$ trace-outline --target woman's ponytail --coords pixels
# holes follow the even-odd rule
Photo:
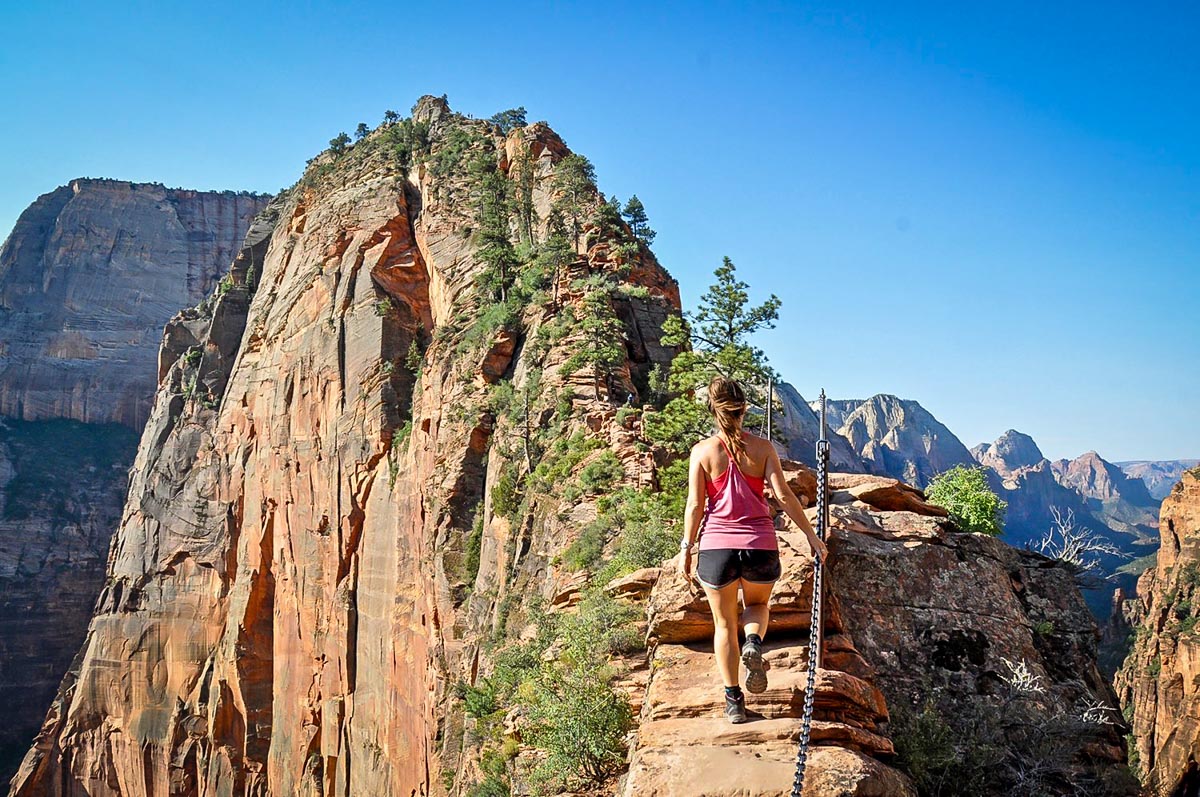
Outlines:
[[[741,433],[743,416],[747,405],[744,391],[737,381],[718,375],[710,381],[707,391],[708,408],[714,417],[720,435],[724,438],[731,451],[743,457],[747,454]]]

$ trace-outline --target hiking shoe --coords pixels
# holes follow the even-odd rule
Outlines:
[[[764,692],[767,688],[766,664],[762,656],[761,645],[751,640],[747,640],[744,644],[741,652],[742,662],[747,671],[746,684],[746,691],[757,694]]]
[[[747,718],[744,694],[738,694],[737,697],[726,694],[725,699],[725,714],[731,723],[738,724],[746,722]]]

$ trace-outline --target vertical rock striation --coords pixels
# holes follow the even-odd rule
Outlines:
[[[145,364],[154,360],[163,326],[180,307],[198,302],[211,291],[239,246],[252,217],[264,207],[270,197],[241,193],[168,189],[158,184],[79,178],[40,197],[22,214],[0,252],[0,415],[28,420],[70,418],[89,423],[119,422],[140,431],[149,413],[155,389],[154,374]]]
[[[37,730],[66,670],[80,647],[103,579],[110,539],[121,518],[131,464],[155,388],[155,359],[163,325],[182,304],[195,303],[211,290],[266,198],[231,192],[199,192],[112,180],[78,179],[38,198],[21,216],[0,251],[0,417],[0,502],[0,703],[9,711],[0,733],[0,782],[7,783]]]

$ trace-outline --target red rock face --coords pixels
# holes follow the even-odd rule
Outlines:
[[[172,321],[164,335],[162,379],[136,458],[127,506],[110,557],[108,577],[82,655],[13,784],[13,795],[314,794],[442,794],[440,739],[448,684],[475,665],[475,647],[462,638],[468,624],[489,622],[521,550],[506,547],[507,521],[487,516],[475,600],[464,605],[454,594],[460,577],[451,563],[499,462],[484,459],[494,427],[482,383],[511,368],[519,381],[532,364],[500,342],[481,360],[460,344],[473,312],[478,272],[463,179],[422,166],[402,174],[386,149],[360,145],[343,156],[330,173],[278,200],[233,264],[233,287]],[[677,285],[643,249],[627,279],[648,289],[649,298],[623,297],[617,310],[636,346],[616,377],[629,391],[648,368],[674,354],[658,341],[662,318],[680,308]],[[506,143],[428,97],[415,113],[430,124],[435,156],[447,130],[475,126],[498,148],[532,149],[536,168],[535,207],[548,207],[549,178],[565,149],[549,129],[538,125],[532,142],[514,133]],[[573,276],[613,267],[601,235],[571,268]],[[564,339],[546,352],[543,389],[556,387],[555,370],[577,344]],[[413,340],[428,345],[418,379],[402,365]]]
[[[1161,541],[1156,566],[1145,571],[1137,582],[1137,597],[1126,603],[1127,615],[1134,631],[1134,646],[1115,680],[1125,710],[1132,715],[1133,731],[1141,777],[1154,794],[1188,794],[1200,786],[1194,762],[1200,739],[1200,698],[1195,687],[1200,671],[1200,639],[1195,628],[1200,602],[1200,470],[1187,471],[1163,502],[1159,522]]]

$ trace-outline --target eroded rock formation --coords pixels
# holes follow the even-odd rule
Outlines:
[[[925,487],[933,476],[956,465],[974,465],[972,455],[956,436],[916,401],[902,399],[886,394],[880,394],[858,404],[851,411],[848,405],[843,407],[847,411],[838,432],[860,456],[870,472],[895,477],[918,487]]]
[[[1134,647],[1116,677],[1116,687],[1133,725],[1133,749],[1144,780],[1154,797],[1191,794],[1200,788],[1200,692],[1196,691],[1200,670],[1200,636],[1195,628],[1200,611],[1200,468],[1187,471],[1163,501],[1159,521],[1161,541],[1156,566],[1146,570],[1138,580],[1136,597],[1125,603],[1134,633]]]
[[[466,164],[445,148],[469,139],[472,152],[494,154],[507,174],[519,160],[533,166],[529,197],[544,230],[555,167],[568,150],[548,126],[535,123],[502,138],[489,125],[452,114],[442,100],[423,98],[412,118],[427,127],[432,159],[405,169],[383,129],[337,158],[324,153],[292,193],[274,202],[233,263],[231,284],[198,310],[179,314],[165,331],[162,381],[135,462],[129,500],[113,549],[109,575],[80,660],[14,782],[13,794],[440,794],[448,685],[476,667],[475,628],[489,624],[516,573],[552,590],[545,551],[562,545],[532,513],[517,527],[487,510],[478,572],[468,586],[460,563],[473,518],[504,460],[488,453],[493,433],[520,435],[492,410],[485,384],[499,371],[520,383],[539,370],[542,385],[531,423],[543,424],[575,381],[581,402],[595,382],[586,374],[555,376],[581,339],[537,335],[557,317],[554,307],[530,302],[518,326],[527,332],[515,348],[500,335],[471,339],[483,306],[476,280],[481,274]],[[639,291],[611,295],[629,352],[612,377],[630,393],[675,352],[658,344],[662,320],[679,306],[678,287],[643,247],[617,262],[612,233],[584,224],[575,258],[551,276],[564,308],[581,303],[576,279],[602,272]],[[416,373],[405,363],[414,343],[423,355]]]
[[[155,392],[156,358],[163,325],[180,306],[201,301],[225,270],[265,197],[227,192],[190,191],[114,180],[78,179],[38,198],[21,216],[0,251],[0,417],[0,474],[0,703],[8,712],[0,731],[0,783],[8,783],[81,643],[103,581],[111,537],[120,520],[137,440]]]

